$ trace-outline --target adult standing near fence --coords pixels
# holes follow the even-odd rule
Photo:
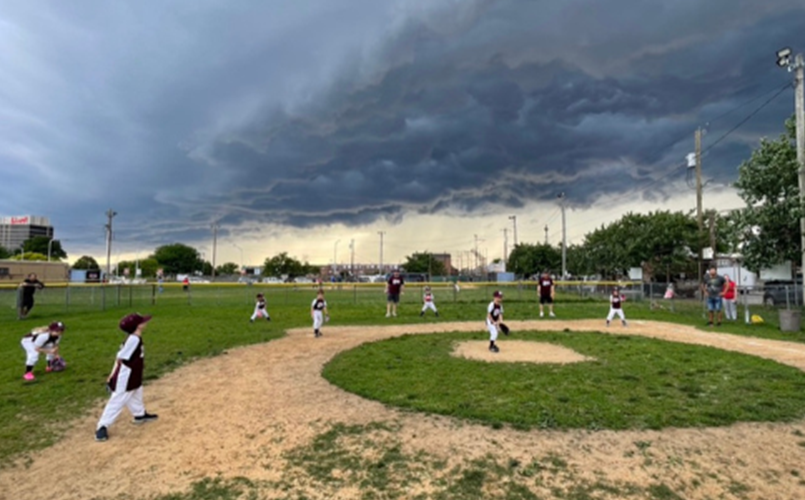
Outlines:
[[[546,270],[540,277],[538,284],[539,306],[539,313],[540,317],[544,317],[544,305],[548,303],[549,309],[549,317],[555,317],[554,311],[555,287],[554,281]]]
[[[737,287],[736,282],[733,281],[729,275],[723,275],[726,282],[725,286],[723,299],[724,305],[724,314],[727,320],[736,321],[737,319],[736,291]]]
[[[36,291],[45,287],[44,283],[40,281],[35,273],[30,273],[19,286],[18,294],[18,315],[19,319],[25,319],[33,308],[34,306],[34,296]]]
[[[397,316],[397,307],[399,303],[401,293],[403,292],[404,286],[404,280],[398,269],[394,269],[392,274],[387,281],[386,287],[387,301],[387,310],[386,317]]]
[[[709,319],[708,326],[713,326],[715,320],[716,327],[721,325],[723,304],[723,298],[726,291],[726,282],[723,276],[719,275],[715,267],[711,267],[704,278],[702,292],[706,293],[708,314]]]

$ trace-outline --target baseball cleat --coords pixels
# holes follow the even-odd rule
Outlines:
[[[150,414],[146,412],[143,415],[134,417],[133,422],[135,424],[140,424],[156,420],[158,419],[158,415],[154,414]]]
[[[499,353],[499,348],[495,345],[489,347],[489,351],[495,353]]]
[[[95,435],[95,440],[100,442],[107,441],[108,439],[108,431],[106,427],[102,427],[98,429],[97,428]]]
[[[23,378],[27,381],[31,381],[35,380],[35,377],[33,373],[32,372],[28,372],[24,374]]]

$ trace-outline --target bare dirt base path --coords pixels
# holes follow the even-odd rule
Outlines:
[[[287,453],[304,445],[336,423],[356,425],[390,421],[405,453],[423,453],[445,460],[445,470],[464,460],[493,456],[512,463],[532,464],[536,457],[549,457],[554,466],[536,470],[537,481],[530,477],[529,488],[543,498],[553,498],[552,491],[569,491],[574,482],[668,486],[682,498],[699,499],[718,498],[805,499],[805,436],[805,421],[791,424],[739,424],[726,428],[612,432],[498,430],[449,418],[404,412],[355,396],[329,384],[320,374],[323,365],[339,352],[363,343],[408,333],[475,331],[483,338],[482,323],[439,323],[414,325],[326,328],[324,338],[314,339],[308,329],[291,331],[287,337],[261,345],[241,348],[181,368],[145,388],[147,409],[160,415],[158,422],[134,427],[125,413],[111,429],[108,443],[95,443],[92,434],[101,406],[77,422],[65,438],[51,448],[33,454],[27,464],[0,471],[0,498],[9,500],[138,498],[187,491],[192,483],[208,477],[246,477],[254,481],[278,481],[288,475]],[[632,322],[628,328],[603,326],[602,321],[531,321],[509,323],[514,332],[528,330],[569,330],[635,334],[674,341],[713,346],[772,359],[805,370],[805,345],[699,331],[690,327],[652,322]],[[356,498],[357,485],[343,484],[328,492],[320,490],[300,478],[291,487],[311,498]],[[413,490],[427,494],[433,486],[426,474]],[[630,498],[673,498],[660,489]],[[621,494],[602,490],[589,498],[622,498]],[[286,493],[267,497],[286,498]]]

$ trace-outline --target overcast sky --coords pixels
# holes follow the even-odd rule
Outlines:
[[[503,228],[513,244],[511,215],[517,215],[519,241],[544,241],[546,223],[553,244],[562,237],[556,194],[567,193],[569,241],[581,242],[585,233],[630,211],[693,209],[695,197],[685,182],[684,156],[693,149],[693,130],[703,125],[705,149],[791,81],[791,75],[775,67],[774,52],[785,45],[805,51],[805,4],[800,0],[641,0],[408,0],[263,0],[259,1],[189,0],[128,2],[0,0],[0,215],[41,215],[50,217],[72,260],[84,253],[103,255],[105,210],[116,209],[115,254],[143,256],[159,244],[179,241],[197,245],[211,259],[211,223],[220,223],[218,259],[253,262],[283,250],[314,262],[347,261],[349,241],[355,239],[356,261],[377,262],[380,231],[386,231],[386,263],[418,250],[460,252],[478,246],[494,258],[503,253]],[[715,146],[704,157],[707,207],[726,209],[741,205],[731,187],[739,166],[762,136],[777,136],[793,110],[793,90],[789,89]]]

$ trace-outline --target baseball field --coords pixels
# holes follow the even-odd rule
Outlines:
[[[318,339],[311,334],[309,307],[316,293],[309,288],[197,286],[187,293],[174,286],[155,296],[152,289],[45,290],[28,320],[17,321],[10,292],[0,296],[0,499],[409,499],[805,499],[805,334],[778,332],[772,310],[757,310],[768,321],[755,325],[727,323],[718,328],[705,327],[700,304],[680,304],[673,311],[644,302],[626,302],[627,327],[603,323],[609,304],[601,299],[559,294],[555,318],[539,318],[534,294],[527,290],[506,290],[504,316],[513,333],[499,339],[500,353],[489,353],[483,319],[493,288],[434,289],[440,316],[420,317],[421,290],[409,287],[397,318],[386,318],[382,288],[326,290],[331,319]],[[109,442],[95,443],[94,430],[107,396],[103,385],[124,335],[116,327],[121,315],[135,311],[155,316],[144,335],[146,371],[145,405],[159,420],[135,427],[126,411],[109,430]],[[57,319],[66,324],[61,351],[69,366],[61,373],[46,373],[41,360],[33,383],[22,380],[25,357],[18,341],[32,328]],[[249,322],[256,292],[266,292],[272,321]]]

